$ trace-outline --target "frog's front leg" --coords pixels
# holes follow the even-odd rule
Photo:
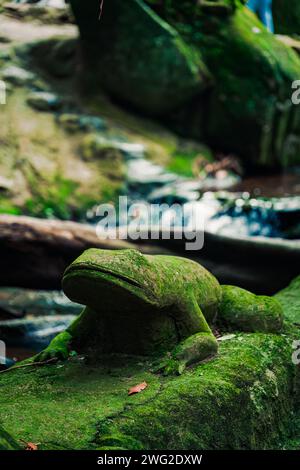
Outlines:
[[[42,351],[34,357],[34,362],[43,362],[54,358],[61,359],[67,359],[69,355],[70,351],[70,344],[72,340],[72,335],[68,331],[64,331],[56,336],[50,343],[47,348]]]
[[[189,337],[178,345],[173,352],[170,360],[166,364],[164,368],[164,373],[168,375],[173,373],[180,374],[189,366],[214,356],[218,350],[218,344],[216,339],[213,334],[204,332],[205,333],[198,333]]]
[[[187,337],[176,346],[169,357],[164,360],[160,369],[165,374],[180,374],[189,366],[213,356],[218,352],[218,343],[209,326],[199,306],[194,298],[190,298],[185,304],[184,309],[180,311],[183,313],[182,320],[188,319],[193,322],[193,327],[197,332]],[[178,329],[180,333],[181,329],[184,332],[187,325],[180,325],[180,320],[179,318]],[[192,327],[191,322],[188,328]],[[186,315],[187,311],[188,308],[188,315]]]
[[[34,362],[43,362],[53,358],[62,359],[67,359],[71,351],[71,343],[74,336],[76,336],[76,332],[84,316],[88,314],[86,307],[82,312],[70,325],[67,330],[57,335],[50,343],[47,348],[46,348],[34,357]]]

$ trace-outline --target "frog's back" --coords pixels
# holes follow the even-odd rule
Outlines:
[[[154,259],[159,268],[164,273],[166,286],[170,289],[171,294],[180,301],[182,296],[193,296],[201,309],[204,315],[209,322],[216,316],[218,307],[221,301],[222,295],[222,290],[220,285],[216,278],[205,268],[200,264],[187,258],[172,256],[157,255]]]

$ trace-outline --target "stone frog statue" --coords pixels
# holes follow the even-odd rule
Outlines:
[[[257,296],[238,287],[220,285],[214,276],[199,264],[188,259],[172,256],[154,255],[144,255],[135,249],[115,250],[88,249],[68,267],[63,276],[63,289],[67,296],[73,301],[86,306],[80,315],[67,330],[56,337],[45,350],[36,356],[34,360],[43,361],[51,358],[66,359],[72,350],[85,355],[92,360],[100,360],[101,355],[115,353],[143,356],[166,357],[163,368],[166,373],[182,372],[185,367],[208,358],[216,354],[218,349],[217,341],[209,326],[219,317],[219,321],[232,329],[249,332],[277,333],[281,330],[283,321],[281,305],[271,297]]]

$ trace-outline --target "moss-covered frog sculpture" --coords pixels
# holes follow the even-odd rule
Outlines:
[[[227,286],[220,286],[215,277],[199,264],[188,259],[173,256],[145,255],[134,249],[120,250],[109,250],[91,249],[86,251],[66,269],[63,279],[63,289],[70,299],[86,306],[81,314],[67,330],[56,337],[45,350],[34,359],[40,361],[55,357],[62,359],[67,358],[72,350],[85,355],[93,360],[100,360],[101,355],[114,353],[165,358],[161,363],[165,372],[182,372],[187,366],[215,355],[218,348],[217,341],[209,325],[215,321],[217,316],[223,324],[237,330],[275,333],[280,331],[282,324],[282,312],[280,304],[274,299],[255,295],[237,287]]]

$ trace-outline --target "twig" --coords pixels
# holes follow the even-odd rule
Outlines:
[[[46,365],[53,362],[57,362],[57,358],[52,358],[48,360],[41,362],[34,362],[27,364],[20,365],[18,366],[14,366],[8,369],[1,371],[0,370],[0,374],[9,372],[14,370],[23,368],[33,366],[41,366]]]

